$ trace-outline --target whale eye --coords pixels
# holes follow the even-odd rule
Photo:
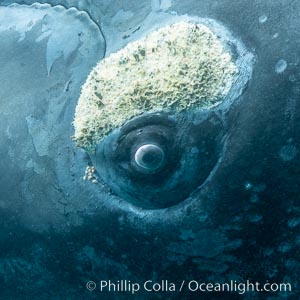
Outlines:
[[[187,119],[193,116],[161,114],[148,114],[133,119],[107,136],[105,140],[98,144],[94,153],[90,153],[90,157],[98,175],[115,193],[125,200],[140,207],[153,209],[169,207],[184,200],[199,186],[205,181],[216,164],[218,160],[222,146],[222,125],[215,116],[203,116],[200,122],[195,125]]]
[[[160,169],[164,162],[165,156],[163,149],[159,146],[154,144],[147,144],[140,146],[136,151],[134,155],[134,160],[136,164],[140,167],[142,172],[143,171],[149,173],[155,173]]]
[[[188,198],[190,194],[203,184],[209,177],[220,158],[223,147],[226,122],[222,118],[220,112],[239,96],[250,76],[250,61],[252,57],[239,42],[226,33],[226,29],[209,21],[205,24],[199,21],[193,20],[173,23],[152,32],[138,40],[131,42],[123,48],[100,61],[91,72],[82,88],[74,119],[74,139],[77,145],[86,150],[99,177],[116,195],[129,202],[142,208],[153,209],[165,208],[175,205]]]

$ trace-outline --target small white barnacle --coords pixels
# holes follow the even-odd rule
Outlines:
[[[178,112],[184,110],[196,108],[210,108],[218,104],[225,98],[232,86],[238,70],[231,53],[214,31],[206,25],[189,22],[178,22],[156,30],[139,40],[130,43],[122,49],[99,62],[91,72],[83,86],[76,110],[74,122],[75,132],[74,139],[79,147],[91,150],[114,129],[120,127],[128,120],[145,112]]]
[[[86,167],[85,174],[83,177],[83,180],[86,181],[87,181],[87,180],[92,182],[93,183],[98,183],[98,181],[96,177],[95,176],[95,167],[90,165],[89,165]]]

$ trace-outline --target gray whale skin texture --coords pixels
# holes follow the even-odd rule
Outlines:
[[[187,1],[134,1],[57,0],[34,4],[30,0],[20,1],[0,0],[0,257],[0,299],[126,299],[132,296],[128,293],[100,293],[99,288],[92,292],[85,287],[88,281],[112,280],[128,280],[136,282],[168,280],[177,284],[183,280],[195,280],[203,282],[244,282],[248,279],[253,282],[290,282],[293,292],[255,293],[204,293],[184,291],[148,293],[142,290],[138,295],[138,299],[194,299],[299,299],[300,251],[300,178],[299,174],[300,86],[299,50],[300,46],[299,18],[300,2],[287,0]],[[101,173],[98,184],[83,180],[85,169],[95,158],[75,146],[71,138],[74,133],[72,123],[81,88],[91,70],[98,61],[144,35],[151,28],[159,28],[165,19],[189,16],[215,20],[223,26],[253,54],[250,77],[242,93],[221,113],[217,110],[196,120],[190,115],[175,119],[187,136],[196,132],[193,141],[202,143],[212,155],[204,161],[191,164],[191,171],[185,174],[192,183],[182,198],[170,198],[166,192],[155,205],[143,205],[140,190],[131,190],[138,184],[133,178],[123,196],[120,186],[127,187],[125,182]],[[135,120],[140,125],[146,120],[142,116]],[[112,163],[104,166],[107,171],[115,168]],[[164,121],[162,117],[156,121],[159,127]],[[152,198],[145,194],[145,199],[150,203]],[[187,161],[194,160],[194,156],[187,156]],[[113,132],[108,141],[115,139]]]

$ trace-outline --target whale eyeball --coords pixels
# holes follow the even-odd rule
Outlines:
[[[136,151],[134,157],[134,159],[136,163],[142,170],[150,173],[154,173],[158,171],[162,166],[164,162],[164,157],[165,155],[163,150],[158,146],[154,144],[147,144],[140,146]]]

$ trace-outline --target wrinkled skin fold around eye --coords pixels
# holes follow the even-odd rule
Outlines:
[[[36,42],[42,32],[41,23],[26,32],[24,40],[19,42],[20,36],[13,28],[3,33],[0,21],[0,80],[0,265],[0,299],[99,299],[99,291],[87,292],[85,285],[87,280],[109,279],[114,281],[125,279],[142,283],[152,277],[156,281],[167,279],[176,283],[188,278],[208,282],[253,281],[288,282],[292,283],[292,292],[244,294],[243,299],[275,297],[297,299],[300,274],[299,249],[299,136],[300,124],[299,89],[300,83],[298,58],[300,49],[299,18],[300,3],[291,0],[177,1],[161,1],[162,6],[156,1],[86,1],[52,0],[51,5],[63,4],[67,8],[74,6],[89,13],[89,21],[68,31],[72,39],[83,31],[86,38],[66,61],[62,54],[54,63],[48,77],[46,53],[49,37]],[[252,77],[244,93],[221,114],[226,142],[216,170],[188,200],[168,208],[151,210],[140,209],[117,196],[105,185],[82,181],[88,159],[84,152],[76,148],[70,138],[73,133],[72,122],[81,87],[91,70],[104,54],[104,41],[99,30],[100,23],[105,37],[107,56],[142,36],[172,13],[214,19],[221,23],[245,44],[257,56]],[[240,295],[223,293],[200,294],[203,299],[241,299]],[[158,293],[156,296],[178,298],[199,298],[199,293],[190,293],[185,290],[180,293]],[[97,25],[95,36],[88,30],[90,22]],[[63,19],[59,13],[53,16],[56,23]],[[148,293],[141,292],[137,297],[149,297]],[[0,5],[8,5],[12,0],[3,0]],[[107,296],[128,297],[121,293]],[[19,1],[31,4],[31,0]]]
[[[130,121],[126,125],[107,137],[104,141],[97,146],[95,153],[91,155],[92,162],[101,178],[123,199],[140,207],[151,209],[168,207],[176,204],[186,199],[190,193],[205,181],[216,165],[221,154],[224,142],[224,130],[222,122],[214,113],[205,112],[199,113],[182,113],[178,115],[160,114],[149,114],[138,117]],[[147,173],[137,168],[134,159],[134,151],[142,144],[152,144],[157,145],[163,149],[166,162],[159,171],[152,174]]]

